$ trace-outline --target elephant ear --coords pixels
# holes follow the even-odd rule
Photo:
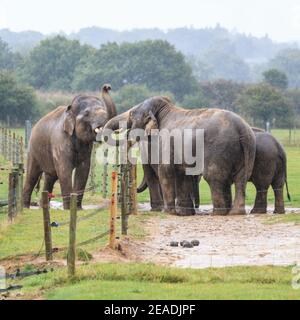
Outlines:
[[[65,114],[65,118],[63,126],[64,131],[70,135],[71,136],[72,136],[75,129],[75,124],[76,120],[74,115],[72,111],[71,110],[71,105],[69,105],[66,110]]]
[[[158,124],[157,120],[151,110],[149,113],[150,118],[148,119],[150,119],[146,125],[145,130],[145,131],[147,135],[151,135],[151,130],[158,129]]]

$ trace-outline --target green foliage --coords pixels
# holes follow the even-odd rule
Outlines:
[[[184,60],[184,56],[180,53],[176,51],[174,47],[167,42],[159,40],[153,41],[148,40],[131,44],[127,43],[120,44],[114,43],[110,43],[101,47],[101,49],[97,50],[92,57],[87,57],[81,61],[80,65],[76,70],[76,75],[73,84],[73,90],[96,90],[100,83],[110,82],[116,91],[127,84],[141,85],[145,85],[152,91],[158,92],[163,91],[169,91],[173,93],[177,99],[181,99],[185,94],[192,92],[196,85],[196,81],[193,77],[191,68]]]
[[[237,111],[236,100],[238,95],[245,86],[230,80],[224,80],[220,79],[212,82],[204,82],[200,84],[201,89],[205,96],[210,102],[210,107],[214,107],[233,111]]]
[[[17,66],[21,59],[21,55],[17,54],[12,53],[7,43],[3,42],[0,37],[0,70],[12,70]]]
[[[193,94],[185,95],[183,100],[182,102],[182,106],[185,108],[191,109],[198,108],[205,108],[210,106],[210,99],[206,96],[201,88],[200,88],[195,92],[197,93]]]
[[[36,98],[33,89],[27,86],[19,84],[14,76],[8,72],[2,71],[0,74],[0,96],[1,106],[0,121],[5,122],[10,118],[10,124],[18,124],[22,123],[27,119],[33,118],[36,114]]]
[[[276,119],[276,123],[280,128],[280,123],[283,119],[292,121],[293,113],[293,109],[291,104],[289,100],[285,97],[283,93],[275,88],[270,86],[266,84],[258,84],[246,87],[239,96],[237,102],[239,110],[241,113],[253,119],[255,125],[262,126],[268,121],[271,123]]]
[[[280,71],[276,69],[269,69],[263,73],[264,82],[276,88],[281,89],[287,89],[288,85],[288,79],[285,73]]]
[[[79,65],[80,61],[83,57],[88,57],[90,53],[94,50],[87,46],[80,45],[79,41],[73,40],[68,40],[61,36],[55,36],[57,37],[47,39],[43,41],[31,51],[25,65],[21,76],[37,89],[56,90],[70,90],[74,76],[75,68]]]
[[[223,40],[218,42],[213,45],[200,55],[199,59],[194,65],[194,72],[198,80],[202,81],[205,80],[210,80],[221,79],[232,80],[240,82],[244,82],[250,80],[250,70],[247,64],[236,54],[234,45],[229,41]]]
[[[275,58],[271,60],[270,65],[273,68],[275,68],[282,72],[284,72],[287,76],[290,87],[300,87],[300,76],[299,78],[300,70],[300,50],[298,49],[287,49],[282,51],[275,57]]]
[[[118,110],[119,113],[123,112],[140,103],[152,96],[161,95],[167,96],[174,100],[174,97],[172,93],[168,92],[154,92],[148,89],[146,85],[135,85],[129,84],[124,86],[118,91],[114,94],[113,93],[113,98],[117,106]]]

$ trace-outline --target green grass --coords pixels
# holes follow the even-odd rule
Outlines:
[[[269,224],[286,223],[292,223],[296,225],[299,225],[300,223],[300,217],[299,213],[289,213],[291,214],[283,215],[266,216],[265,224]]]
[[[24,210],[23,214],[18,216],[16,220],[13,224],[7,224],[7,219],[5,215],[1,215],[3,218],[0,227],[0,259],[8,257],[12,255],[27,254],[35,254],[39,252],[43,243],[43,219],[41,210]],[[77,234],[77,243],[83,242],[99,235],[107,231],[109,224],[109,215],[108,210],[100,210],[95,216],[83,221],[78,221]],[[142,238],[146,235],[145,230],[140,226],[150,217],[154,215],[151,213],[144,213],[143,215],[133,216],[129,217],[129,227],[128,234],[138,238]],[[68,224],[57,228],[52,228],[52,237],[53,247],[59,248],[68,246],[68,241],[69,227]],[[83,247],[88,253],[92,253],[108,244],[108,235],[100,239]],[[51,222],[55,221],[61,223],[69,221],[69,212],[60,210],[51,210]],[[78,220],[84,218],[94,211],[90,210],[78,211]],[[55,257],[64,257],[65,252],[61,253],[57,253]],[[120,229],[119,220],[116,228]]]
[[[292,288],[291,283],[293,276],[291,267],[245,267],[217,268],[202,269],[198,270],[163,267],[150,264],[117,264],[110,263],[106,264],[93,264],[81,266],[77,270],[77,276],[69,281],[65,270],[61,270],[31,278],[24,279],[21,283],[24,287],[23,292],[27,297],[35,297],[39,295],[47,299],[151,299],[159,300],[168,299],[300,299],[300,293]]]

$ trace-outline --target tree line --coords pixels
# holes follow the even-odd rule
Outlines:
[[[60,104],[70,103],[71,97],[80,92],[94,92],[98,90],[100,85],[106,82],[111,82],[114,90],[114,98],[121,112],[135,104],[153,95],[163,94],[172,97],[178,104],[188,108],[211,107],[219,107],[237,112],[245,116],[249,121],[255,125],[263,126],[267,121],[277,126],[290,126],[295,125],[295,119],[299,118],[300,110],[298,103],[300,95],[296,75],[300,66],[300,52],[295,49],[290,49],[279,53],[267,70],[261,73],[261,80],[257,83],[249,83],[241,76],[240,81],[226,80],[225,75],[231,71],[227,69],[229,62],[225,60],[223,69],[215,80],[201,79],[195,73],[197,61],[192,61],[176,50],[174,46],[163,40],[149,40],[132,43],[108,43],[97,49],[88,45],[83,45],[77,40],[70,40],[62,36],[56,36],[42,41],[25,55],[11,51],[7,44],[0,40],[0,107],[3,111],[0,116],[0,121],[7,122],[8,118],[12,123],[21,123],[27,118],[36,119]],[[215,59],[214,54],[208,54],[209,59]],[[204,72],[207,67],[202,66]]]

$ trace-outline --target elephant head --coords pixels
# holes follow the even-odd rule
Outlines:
[[[75,135],[79,140],[88,143],[94,141],[97,133],[107,122],[107,121],[116,116],[116,107],[112,99],[109,94],[111,87],[109,84],[105,84],[101,90],[101,96],[100,98],[92,96],[82,95],[75,97],[71,104],[66,108],[63,126],[64,131],[71,136]]]
[[[147,135],[153,129],[159,129],[159,122],[158,118],[159,114],[167,111],[172,102],[168,97],[158,96],[146,100],[142,103],[115,117],[108,121],[103,130],[112,130],[114,131],[124,127],[124,126],[129,129],[145,129]]]

